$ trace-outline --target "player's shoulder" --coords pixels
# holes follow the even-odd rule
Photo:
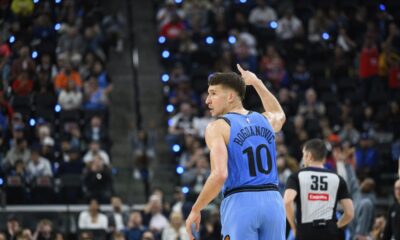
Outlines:
[[[221,133],[227,130],[229,130],[230,127],[229,122],[222,118],[218,118],[208,124],[206,128],[206,133]]]

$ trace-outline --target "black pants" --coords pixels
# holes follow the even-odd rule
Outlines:
[[[344,240],[345,238],[344,232],[340,229],[338,229],[335,221],[328,221],[326,225],[327,226],[319,227],[315,227],[312,223],[306,224],[302,224],[297,227],[297,235],[296,239],[299,240],[321,240],[319,239],[328,240]]]

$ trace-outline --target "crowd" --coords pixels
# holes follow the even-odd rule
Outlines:
[[[160,79],[165,83],[164,90],[168,116],[168,135],[166,139],[174,155],[180,180],[177,184],[185,192],[189,203],[198,195],[210,172],[208,153],[204,141],[204,129],[212,119],[205,104],[208,76],[215,72],[235,71],[237,63],[256,74],[277,97],[287,116],[287,120],[281,132],[276,135],[278,168],[280,181],[279,189],[283,191],[288,176],[301,167],[301,152],[303,143],[312,138],[322,138],[330,152],[324,167],[337,171],[345,179],[355,204],[356,216],[348,231],[348,236],[357,239],[380,239],[386,221],[393,220],[387,212],[387,206],[393,193],[393,184],[397,176],[397,163],[400,159],[399,143],[400,139],[400,38],[398,2],[394,1],[367,3],[360,1],[336,1],[331,3],[316,1],[285,1],[261,0],[227,1],[222,0],[208,1],[175,1],[168,0],[160,2],[156,16],[158,26],[160,58],[165,70]],[[253,89],[247,89],[244,105],[251,110],[259,110],[262,106]],[[377,199],[384,199],[385,206],[379,205]]]
[[[1,2],[0,15],[0,168],[1,186],[6,192],[6,204],[49,203],[76,203],[95,198],[102,202],[108,202],[113,193],[111,160],[109,154],[111,141],[108,134],[109,104],[109,97],[114,87],[105,67],[110,47],[121,51],[122,19],[116,15],[107,15],[99,1],[6,0]]]
[[[163,239],[161,240],[189,239],[184,224],[184,218],[181,209],[186,211],[191,210],[185,206],[184,195],[180,190],[175,193],[173,201],[167,202],[164,197],[163,192],[159,189],[155,189],[150,197],[148,202],[143,210],[134,210],[130,212],[127,207],[123,203],[121,198],[116,196],[112,196],[110,201],[111,211],[101,211],[99,201],[94,198],[90,200],[87,209],[79,213],[73,222],[72,220],[73,228],[77,228],[77,232],[66,232],[65,229],[71,226],[70,220],[60,223],[59,218],[51,219],[42,219],[34,226],[25,220],[21,219],[18,215],[12,214],[7,217],[7,225],[0,227],[0,239],[13,240],[43,240],[47,239],[56,240],[69,239],[92,240],[150,240]],[[214,221],[215,223],[219,222],[217,215]]]
[[[287,1],[245,0],[241,1],[209,0],[161,1],[156,16],[158,28],[161,62],[166,69],[163,75],[165,99],[169,112],[167,141],[173,151],[179,177],[172,201],[168,202],[160,189],[150,192],[147,164],[155,155],[152,133],[137,132],[134,140],[138,174],[145,182],[148,201],[144,210],[129,212],[122,208],[122,200],[114,195],[112,184],[112,159],[109,155],[110,141],[108,134],[108,100],[113,87],[111,79],[105,68],[109,47],[120,48],[121,27],[122,21],[116,16],[105,15],[97,1],[5,0],[0,3],[0,155],[2,187],[6,193],[6,203],[89,203],[88,208],[76,217],[79,239],[108,239],[151,240],[188,239],[183,223],[210,172],[208,153],[204,141],[205,128],[212,119],[205,104],[208,75],[214,72],[233,71],[236,63],[256,73],[276,95],[288,118],[283,130],[276,135],[280,190],[284,190],[287,177],[301,167],[301,145],[309,139],[317,137],[325,140],[329,153],[325,166],[336,171],[345,179],[355,204],[355,219],[348,229],[348,236],[357,239],[383,239],[386,230],[398,238],[399,207],[400,199],[399,182],[394,183],[396,166],[400,153],[400,39],[398,2],[389,0],[381,4],[356,4],[360,1],[336,1],[332,3],[316,1],[296,1],[290,5]],[[24,226],[22,219],[10,214],[0,239],[62,239],[66,237],[54,220],[42,219],[36,227]],[[200,239],[220,239],[220,225],[217,201],[205,212],[199,234]],[[246,108],[257,110],[262,107],[253,89],[248,89],[245,101]],[[102,212],[98,204],[111,202],[112,212]],[[376,208],[378,199],[383,197],[392,206]],[[389,197],[394,193],[394,203]]]

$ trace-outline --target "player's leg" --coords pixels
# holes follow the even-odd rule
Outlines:
[[[223,240],[258,240],[257,221],[257,217],[259,209],[257,208],[257,204],[254,204],[254,200],[250,194],[252,193],[245,192],[243,193],[237,193],[230,196],[223,200],[221,207],[221,216],[222,232],[221,232]]]
[[[286,218],[285,211],[282,198],[279,192],[275,191],[268,191],[264,192],[260,192],[257,196],[258,201],[262,203],[261,209],[264,211],[260,211],[260,222],[259,239],[266,239],[283,240],[287,238],[285,238],[286,230]]]

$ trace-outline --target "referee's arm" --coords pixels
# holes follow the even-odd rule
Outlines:
[[[353,203],[351,199],[343,199],[339,201],[342,207],[344,212],[340,219],[338,220],[337,225],[338,228],[342,228],[348,224],[349,223],[350,223],[354,216],[354,210]]]
[[[285,191],[284,196],[284,200],[286,213],[286,217],[293,232],[294,236],[296,236],[296,230],[295,217],[294,204],[294,200],[297,195],[297,191],[293,189],[287,188]]]
[[[348,223],[350,223],[354,216],[354,211],[353,202],[348,191],[347,186],[343,178],[339,176],[340,180],[338,194],[338,199],[343,209],[343,214],[339,220],[337,222],[337,228],[341,228],[345,227]]]

